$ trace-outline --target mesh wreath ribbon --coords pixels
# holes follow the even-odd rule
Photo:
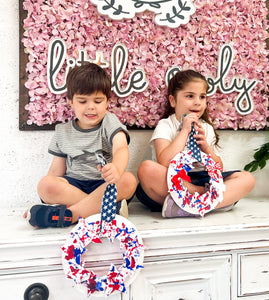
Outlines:
[[[215,162],[210,155],[208,155],[202,152],[194,136],[196,133],[194,125],[193,123],[192,126],[187,143],[188,151],[183,151],[179,153],[172,159],[168,168],[167,179],[168,189],[173,199],[178,206],[189,213],[202,216],[216,207],[218,203],[223,200],[223,192],[225,191],[225,187],[221,171],[222,169],[220,164]],[[210,178],[209,182],[210,188],[202,195],[196,192],[192,195],[183,184],[183,180],[190,182],[192,181],[188,174],[190,171],[194,169],[197,162],[200,167],[202,166],[207,172]],[[183,123],[183,120],[186,115],[184,114],[181,119],[181,127]]]
[[[167,179],[168,189],[173,199],[178,206],[189,213],[202,216],[216,207],[223,199],[223,193],[225,190],[220,165],[215,163],[211,156],[201,152],[201,164],[204,165],[207,170],[210,177],[209,184],[209,190],[202,194],[197,193],[191,194],[183,184],[183,180],[191,181],[187,173],[193,168],[193,163],[198,161],[192,157],[190,151],[183,151],[179,153],[172,159],[168,168]]]
[[[62,261],[65,274],[67,278],[73,279],[79,289],[88,295],[101,296],[113,294],[117,292],[125,292],[127,287],[134,279],[140,269],[143,268],[143,254],[144,249],[142,240],[133,224],[125,218],[116,214],[116,206],[117,190],[115,185],[108,184],[102,200],[101,214],[97,214],[84,219],[80,218],[78,224],[74,227],[62,248]],[[117,268],[113,263],[105,276],[98,276],[92,271],[85,269],[85,262],[82,261],[81,256],[87,251],[86,246],[92,243],[102,243],[102,238],[106,238],[111,242],[117,239],[120,245],[120,249],[122,253],[123,262],[121,266]]]
[[[143,268],[143,246],[142,239],[139,237],[135,228],[128,220],[118,215],[110,222],[102,222],[102,232],[101,227],[100,214],[96,214],[85,219],[80,219],[78,223],[71,232],[62,249],[62,258],[63,266],[66,277],[72,279],[80,290],[88,295],[101,296],[113,294],[117,292],[125,292],[127,287],[135,278],[140,268]],[[81,257],[86,251],[86,246],[91,243],[102,243],[101,239],[107,237],[111,243],[116,239],[120,242],[120,248],[122,252],[123,264],[118,268],[112,263],[106,275],[102,276],[98,276],[92,271],[85,269],[85,262],[82,261]]]

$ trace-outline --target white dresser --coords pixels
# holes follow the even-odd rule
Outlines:
[[[233,211],[227,212],[210,213],[203,218],[189,218],[163,219],[159,213],[150,213],[140,204],[136,202],[131,203],[129,209],[130,215],[129,219],[137,228],[143,240],[145,248],[144,268],[140,272],[125,294],[117,294],[108,298],[90,297],[90,299],[131,300],[256,300],[269,300],[269,199],[244,199],[239,202]],[[16,300],[24,299],[24,292],[32,283],[42,283],[49,289],[49,300],[76,300],[89,299],[74,287],[73,281],[65,278],[61,262],[61,248],[71,228],[63,229],[48,229],[38,230],[30,227],[22,217],[23,209],[15,209],[11,211],[4,211],[0,219],[1,232],[0,241],[0,291],[1,299]],[[89,244],[87,254],[87,265],[97,273],[108,269],[111,262],[121,264],[121,256],[117,245],[110,245],[106,239],[105,245]]]

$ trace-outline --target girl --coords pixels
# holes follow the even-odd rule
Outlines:
[[[209,87],[205,77],[196,71],[190,70],[178,71],[169,82],[168,87],[168,105],[167,114],[170,117],[160,120],[154,132],[151,140],[154,144],[157,162],[151,161],[143,161],[138,170],[138,178],[140,182],[137,188],[136,194],[138,199],[153,211],[162,211],[163,217],[195,216],[184,211],[176,204],[168,193],[167,178],[167,172],[170,162],[176,154],[185,149],[192,126],[194,124],[196,131],[195,137],[200,148],[205,154],[210,154],[213,160],[223,166],[217,147],[218,140],[218,136],[207,116],[207,100],[206,95]],[[248,172],[231,171],[222,173],[223,178],[226,188],[223,194],[223,201],[216,206],[216,209],[221,208],[224,210],[230,210],[236,202],[250,192],[253,188],[255,184],[254,177]],[[183,180],[183,184],[191,194],[197,192],[202,195],[206,190],[210,178],[205,170],[198,162],[196,168],[192,169],[192,174],[188,174],[191,178],[191,183]]]

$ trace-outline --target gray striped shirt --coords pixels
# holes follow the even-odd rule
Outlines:
[[[56,124],[55,133],[49,146],[48,152],[53,155],[66,158],[66,175],[79,180],[91,180],[102,179],[100,173],[97,169],[98,164],[95,153],[102,153],[108,162],[112,162],[112,142],[114,135],[120,131],[125,132],[128,144],[130,139],[126,126],[122,125],[114,113],[107,112],[101,123],[97,126],[93,128],[85,130],[78,127],[75,120],[62,124]]]

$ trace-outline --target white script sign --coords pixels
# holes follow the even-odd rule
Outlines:
[[[232,65],[234,56],[233,49],[231,45],[226,44],[220,49],[220,53],[218,61],[218,67],[217,78],[209,77],[207,79],[209,86],[208,97],[214,94],[218,88],[222,93],[227,94],[237,91],[239,94],[235,102],[235,107],[239,114],[244,115],[251,113],[254,107],[253,100],[250,93],[251,91],[256,85],[258,81],[254,79],[249,82],[246,78],[234,77],[230,84],[225,83],[225,79],[227,76]],[[55,94],[61,94],[66,92],[66,82],[59,86],[56,79],[66,60],[65,79],[70,69],[77,65],[79,66],[85,62],[97,63],[97,57],[100,57],[100,65],[104,68],[108,68],[109,63],[103,59],[103,53],[100,51],[96,52],[96,59],[94,60],[87,58],[87,52],[83,49],[79,50],[79,56],[76,60],[73,58],[66,58],[67,51],[65,43],[62,39],[57,38],[50,43],[48,52],[47,73],[48,86],[51,92]],[[118,43],[113,46],[111,57],[111,73],[112,89],[118,97],[125,97],[129,95],[133,92],[141,92],[147,89],[149,83],[143,69],[136,69],[131,73],[126,86],[124,90],[121,87],[120,82],[125,72],[128,60],[128,51],[125,45],[120,43]],[[165,81],[167,85],[169,80],[181,67],[179,66],[173,66],[166,73]]]

